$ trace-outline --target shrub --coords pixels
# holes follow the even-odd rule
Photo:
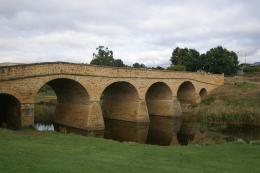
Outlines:
[[[256,72],[256,67],[248,66],[247,66],[243,68],[243,72],[249,73]]]
[[[240,89],[244,90],[256,88],[258,86],[256,84],[247,82],[242,82],[244,83],[239,83],[238,86]]]
[[[260,72],[260,65],[255,67],[256,71],[256,72]]]
[[[198,118],[198,122],[202,125],[207,125],[208,127],[213,126],[220,126],[224,125],[227,126],[231,125],[242,126],[248,125],[250,126],[254,126],[257,122],[257,114],[256,114],[252,112],[248,112],[232,113],[227,113],[223,112],[218,114],[213,114],[206,112],[200,112]]]
[[[174,71],[186,71],[186,66],[182,65],[171,65],[171,66],[167,68],[167,70]]]
[[[211,96],[207,98],[202,100],[201,103],[205,105],[209,105],[215,101],[215,97]]]

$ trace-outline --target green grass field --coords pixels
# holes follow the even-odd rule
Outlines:
[[[130,172],[137,173],[154,173],[162,173],[166,172],[173,173],[244,173],[260,173],[260,144],[232,144],[210,145],[169,146],[167,147],[146,145],[131,143],[121,143],[109,140],[87,137],[71,134],[65,134],[54,132],[38,132],[31,130],[11,131],[0,128],[0,172],[8,173],[11,172],[30,172],[34,173],[39,172],[46,172],[63,173],[67,172],[71,173],[77,172],[88,173],[126,173]]]

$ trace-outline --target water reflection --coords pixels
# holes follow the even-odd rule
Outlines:
[[[88,131],[56,124],[50,125],[36,124],[35,128],[40,131],[58,131],[64,133],[71,133],[69,132],[80,134],[86,136],[98,137],[115,140],[122,142],[135,142],[145,144],[151,144],[167,146],[168,145],[186,145],[192,143],[200,144],[219,143],[223,143],[229,141],[242,141],[249,142],[253,140],[259,140],[260,138],[259,127],[253,128],[237,128],[237,127],[225,129],[221,131],[207,130],[202,130],[195,117],[190,115],[185,115],[178,117],[173,118],[160,116],[150,116],[150,123],[138,123],[123,121],[109,119],[105,119],[105,131]]]
[[[186,112],[182,117],[182,123],[177,135],[177,138],[180,144],[183,145],[187,145],[192,142],[195,138],[197,136],[201,133],[199,124],[194,116]]]
[[[229,137],[227,140],[234,141],[236,141],[241,139],[246,142],[249,143],[254,140],[260,140],[260,127],[258,126],[253,127],[251,126],[246,126],[238,128],[233,126],[233,127],[231,126],[227,128],[222,130],[221,133]]]
[[[164,145],[177,144],[178,144],[177,138],[177,134],[180,128],[181,124],[182,121],[180,117],[173,117],[175,118],[170,117],[154,116],[150,116],[150,124],[148,136],[147,141],[148,144]]]
[[[109,119],[105,119],[105,133],[104,138],[109,139],[111,139],[119,141],[128,141],[140,143],[146,143],[148,132],[149,127],[149,123],[138,123],[123,121]]]
[[[104,138],[109,139],[111,139],[119,141],[128,141],[140,143],[144,143],[160,145],[165,145],[176,144],[178,143],[177,138],[177,133],[179,130],[181,123],[181,119],[179,118],[173,118],[158,116],[150,116],[150,123],[138,123],[123,121],[107,119],[105,121],[105,128],[106,126]]]

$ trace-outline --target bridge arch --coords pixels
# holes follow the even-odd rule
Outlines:
[[[166,83],[162,82],[156,82],[151,85],[146,92],[145,98],[149,115],[169,116],[171,116],[172,112],[173,101],[173,97],[171,89]]]
[[[21,127],[21,104],[19,100],[14,96],[9,94],[4,93],[0,93],[0,127],[6,127],[12,129],[17,129]]]
[[[100,98],[101,102],[101,107],[104,119],[105,118],[123,120],[130,121],[134,121],[137,119],[138,107],[139,98],[138,91],[133,84],[130,83],[125,81],[117,81],[119,82],[114,82],[106,87],[103,91]]]
[[[196,101],[196,91],[195,87],[193,83],[189,81],[184,81],[178,88],[177,93],[177,97],[181,104],[188,104],[195,103]]]
[[[200,97],[203,99],[204,98],[208,95],[208,91],[204,88],[202,88],[199,93]]]
[[[57,98],[57,101],[55,105],[55,109],[54,116],[53,120],[55,124],[67,126],[71,127],[75,127],[84,129],[86,126],[88,116],[89,112],[90,102],[89,95],[87,91],[83,85],[77,81],[72,79],[66,78],[56,78],[48,81],[44,84],[41,87],[38,92],[46,85],[50,87],[54,92]],[[37,108],[34,109],[37,110]],[[37,114],[37,112],[34,113]]]

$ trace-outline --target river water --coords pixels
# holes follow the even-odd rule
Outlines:
[[[192,143],[194,144],[221,143],[232,141],[239,141],[248,142],[256,140],[260,140],[260,128],[253,128],[249,127],[237,128],[237,127],[214,130],[215,129],[202,129],[198,123],[192,118],[184,119],[180,117],[173,118],[158,116],[150,116],[150,123],[138,123],[123,121],[109,119],[105,119],[105,131],[86,131],[73,128],[50,124],[48,125],[36,124],[35,128],[40,131],[53,131],[55,130],[66,133],[75,133],[87,136],[92,136],[115,140],[122,142],[135,142],[145,144],[152,144],[165,146],[172,145],[186,145]]]

